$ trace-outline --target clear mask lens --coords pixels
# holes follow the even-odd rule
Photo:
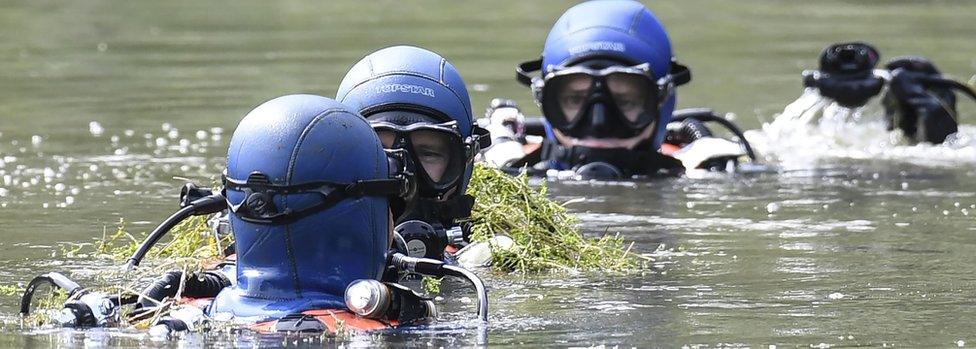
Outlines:
[[[588,71],[578,68],[576,72],[566,72],[553,75],[547,80],[543,89],[543,108],[547,118],[556,127],[562,129],[573,128],[589,111],[592,104],[599,102],[605,105],[613,104],[611,108],[618,115],[618,119],[624,126],[634,129],[643,129],[653,122],[661,98],[658,87],[648,74],[638,70],[630,71],[621,71],[629,68],[621,68],[616,71]]]

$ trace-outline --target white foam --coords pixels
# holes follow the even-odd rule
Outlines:
[[[761,130],[746,131],[746,137],[758,152],[772,162],[779,162],[784,169],[806,169],[814,167],[823,160],[838,159],[854,159],[865,160],[878,159],[902,161],[924,166],[956,166],[960,163],[976,164],[976,126],[960,125],[959,132],[949,137],[944,143],[936,145],[925,143],[911,145],[899,130],[887,131],[884,120],[884,111],[877,99],[871,101],[864,107],[853,109],[842,107],[822,97],[814,89],[808,89],[795,101],[789,105],[769,123],[765,123]]]

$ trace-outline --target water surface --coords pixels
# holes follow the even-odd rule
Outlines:
[[[638,275],[592,274],[489,278],[492,300],[489,344],[577,346],[597,345],[656,346],[954,346],[973,342],[976,260],[973,256],[976,206],[976,156],[968,142],[950,148],[881,144],[888,136],[875,123],[846,124],[839,134],[772,139],[757,131],[769,161],[782,166],[778,173],[663,180],[634,184],[550,183],[555,200],[585,199],[569,206],[589,235],[620,232],[640,251],[657,258],[652,269]],[[496,1],[483,3],[366,1],[238,1],[223,4],[191,1],[139,2],[101,1],[71,2],[13,0],[0,3],[0,247],[0,285],[15,285],[45,271],[58,270],[89,280],[106,262],[71,259],[56,253],[65,244],[91,241],[123,217],[134,230],[147,230],[175,208],[180,176],[205,184],[219,174],[232,128],[250,108],[277,95],[304,92],[332,96],[343,73],[362,56],[382,46],[404,43],[420,45],[442,53],[459,68],[471,88],[476,113],[494,96],[514,97],[531,115],[537,112],[527,90],[513,81],[514,64],[537,57],[548,28],[571,2]],[[885,59],[904,54],[921,54],[933,59],[944,72],[964,80],[976,73],[976,44],[972,19],[976,3],[964,1],[821,1],[804,3],[766,0],[692,1],[648,3],[669,28],[678,58],[694,70],[694,82],[679,89],[679,106],[706,106],[734,114],[740,126],[758,130],[801,93],[800,70],[814,67],[820,50],[830,42],[859,39],[875,43]],[[416,331],[351,338],[351,344],[465,345],[484,339],[467,319],[464,288],[456,288],[443,301],[447,325]],[[17,297],[1,296],[0,345],[135,346],[181,344],[148,342],[134,334],[50,332],[24,334],[17,324]],[[281,344],[281,337],[195,336],[187,343],[228,345]],[[974,124],[974,104],[960,99],[963,123]],[[968,125],[963,134],[976,134]]]

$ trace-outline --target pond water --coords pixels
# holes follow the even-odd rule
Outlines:
[[[464,287],[451,288],[443,302],[446,324],[414,331],[349,338],[353,345],[455,346],[479,343],[543,346],[868,346],[939,347],[976,345],[976,253],[976,151],[973,146],[976,128],[966,125],[951,146],[899,146],[875,121],[848,122],[787,137],[761,127],[801,94],[800,70],[814,68],[821,48],[835,41],[863,40],[876,44],[885,60],[905,53],[928,56],[947,74],[966,81],[976,72],[975,3],[966,1],[840,1],[794,2],[763,0],[720,1],[689,0],[648,4],[668,26],[678,58],[693,69],[695,81],[679,90],[679,107],[707,106],[734,115],[777,172],[659,180],[643,183],[548,183],[555,200],[583,199],[569,205],[588,234],[619,233],[657,261],[641,275],[592,274],[489,278],[492,323],[486,328],[470,325]],[[175,209],[181,176],[205,184],[221,171],[227,143],[237,121],[252,107],[277,95],[302,92],[332,96],[343,73],[363,55],[383,46],[408,42],[442,53],[460,69],[471,89],[476,113],[493,97],[514,97],[530,115],[537,113],[528,92],[513,80],[514,64],[537,57],[549,27],[572,2],[302,1],[212,3],[193,1],[128,2],[108,1],[63,2],[7,0],[0,9],[0,286],[20,285],[39,273],[58,269],[86,281],[108,263],[63,257],[60,248],[96,238],[123,218],[135,230],[147,230]],[[16,294],[0,296],[0,346],[278,345],[290,339],[243,336],[192,336],[182,342],[152,342],[132,333],[51,331],[26,333],[18,325]],[[962,124],[974,124],[975,105],[960,98]]]

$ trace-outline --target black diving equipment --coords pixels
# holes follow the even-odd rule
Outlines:
[[[880,58],[878,51],[872,46],[862,42],[851,42],[832,45],[826,48],[820,56],[820,70],[808,70],[803,72],[803,79],[805,87],[818,89],[821,95],[832,99],[842,106],[852,108],[863,106],[869,99],[879,94],[885,83],[885,79],[875,74],[874,69]]]
[[[400,252],[412,257],[438,259],[443,259],[446,246],[449,245],[463,246],[466,242],[466,238],[462,228],[457,226],[447,229],[437,223],[431,224],[421,220],[410,220],[399,224],[394,228],[394,232],[402,238],[405,250]]]
[[[478,316],[480,320],[487,323],[488,319],[488,296],[483,281],[475,274],[468,270],[458,266],[447,264],[442,261],[426,258],[420,258],[412,257],[399,253],[391,253],[389,264],[402,271],[437,277],[451,276],[468,280],[474,288],[478,298]]]
[[[672,123],[678,123],[679,127],[676,134],[667,135],[680,143],[676,143],[666,142],[677,145],[681,145],[681,139],[693,141],[699,139],[704,136],[711,136],[710,132],[701,123],[713,122],[721,125],[738,138],[738,143],[741,144],[750,160],[755,161],[759,161],[755,152],[741,130],[732,122],[715,114],[711,109],[705,108],[692,108],[675,111],[672,117]],[[680,124],[690,120],[694,120],[698,121],[697,126],[695,122],[684,125]],[[709,134],[703,133],[703,130]]]
[[[160,303],[163,299],[175,297],[182,284],[182,291],[181,296],[193,298],[211,298],[216,296],[223,288],[231,285],[229,278],[219,271],[213,270],[203,271],[189,274],[184,280],[184,273],[178,269],[166,273],[156,279],[140,293],[136,304],[139,309],[153,308]]]
[[[906,136],[916,142],[929,142],[937,144],[945,141],[946,137],[958,131],[958,123],[955,92],[959,92],[976,100],[976,91],[960,82],[944,77],[932,62],[922,57],[908,56],[894,59],[885,66],[892,73],[888,88],[883,97],[883,105],[885,109],[885,120],[889,131],[897,128],[903,131]]]
[[[51,272],[36,277],[29,282],[21,299],[21,305],[20,314],[25,316],[30,314],[31,302],[36,291],[39,286],[46,284],[63,289],[67,292],[68,298],[56,320],[61,326],[70,327],[90,327],[103,326],[115,320],[118,313],[118,309],[121,304],[128,304],[135,301],[134,297],[126,297],[110,296],[103,293],[88,290],[58,272]]]

